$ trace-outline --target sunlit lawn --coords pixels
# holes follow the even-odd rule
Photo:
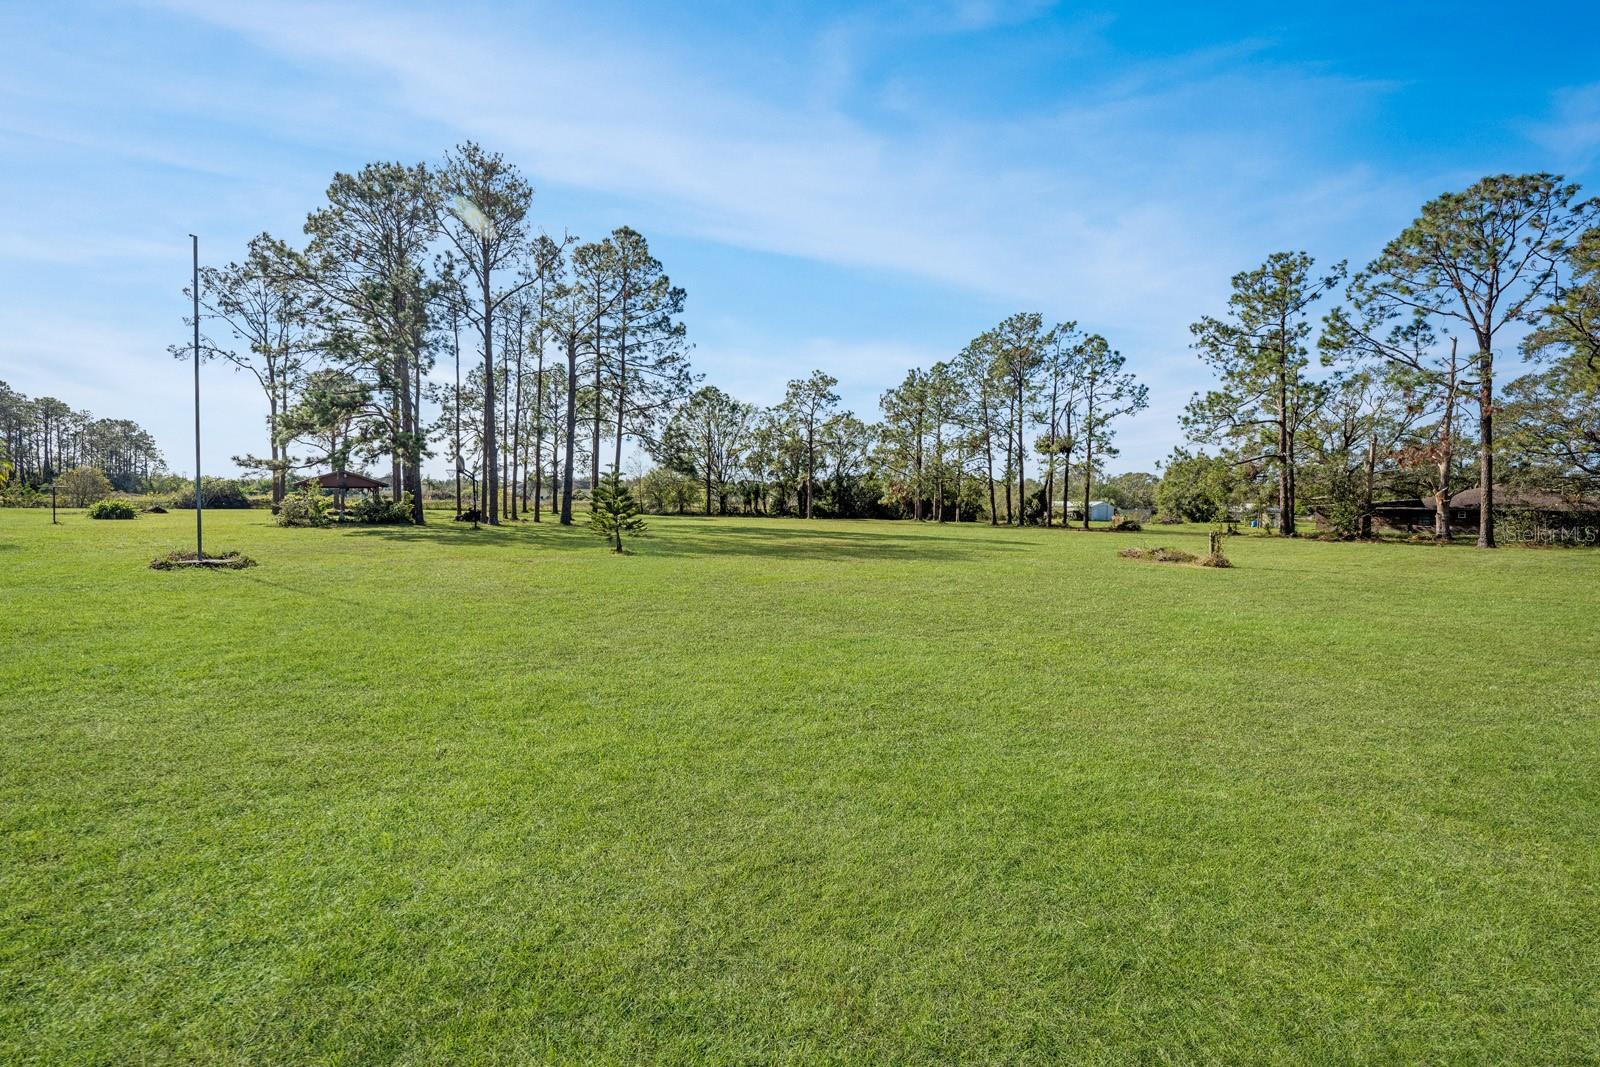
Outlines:
[[[144,564],[192,535],[192,512],[95,523],[78,513],[0,512],[0,1061],[31,1063],[844,1062],[1582,1063],[1600,1057],[1600,551],[1342,545],[1232,538],[1235,569],[1212,571],[1117,559],[1127,544],[1205,548],[1202,529],[1115,534],[860,522],[668,518],[620,558],[582,528],[414,529],[277,530],[262,511],[209,516],[212,546],[243,549],[262,565],[239,573],[151,572]]]

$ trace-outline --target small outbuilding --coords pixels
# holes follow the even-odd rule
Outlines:
[[[1115,515],[1115,507],[1109,502],[1097,500],[1091,500],[1088,505],[1088,517],[1090,521],[1112,521]],[[1081,521],[1084,516],[1084,506],[1081,500],[1075,501],[1069,501],[1062,504],[1062,512],[1068,519]]]
[[[343,508],[347,494],[352,491],[366,492],[374,499],[381,499],[383,490],[389,487],[388,481],[370,478],[362,474],[339,470],[302,480],[297,484],[301,489],[312,484],[320,485],[324,491],[333,496],[338,507]]]

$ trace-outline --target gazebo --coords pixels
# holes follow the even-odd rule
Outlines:
[[[314,483],[319,485],[333,496],[337,507],[343,512],[347,493],[351,491],[366,491],[375,499],[381,499],[383,490],[390,486],[387,481],[373,479],[364,475],[343,470],[339,470],[305,479],[298,483],[299,488],[303,488]]]

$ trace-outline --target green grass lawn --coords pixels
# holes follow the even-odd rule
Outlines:
[[[145,564],[192,535],[192,512],[95,523],[74,512],[0,511],[0,1055],[6,1063],[830,1063],[1589,1063],[1600,1053],[1600,552],[1230,540],[1235,570],[1200,570],[1117,559],[1127,544],[1205,548],[1201,529],[1119,534],[857,522],[659,518],[631,556],[615,557],[582,527],[278,530],[261,511],[209,516],[210,545],[244,550],[262,565],[240,573],[152,572]]]

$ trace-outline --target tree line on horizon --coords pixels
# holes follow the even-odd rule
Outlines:
[[[986,516],[992,524],[1054,524],[1058,500],[1064,523],[1069,492],[1080,489],[1085,511],[1105,459],[1115,455],[1115,421],[1147,407],[1147,391],[1125,367],[1125,359],[1099,334],[1086,334],[1072,321],[1047,326],[1040,313],[1016,313],[972,340],[952,359],[913,370],[879,398],[880,420],[870,424],[838,406],[837,380],[821,370],[788,383],[783,401],[765,410],[706,385],[677,410],[649,451],[659,468],[645,475],[647,495],[664,496],[672,490],[647,483],[681,475],[700,485],[703,511],[788,514],[836,516],[881,516],[956,522]],[[1033,479],[1027,475],[1030,456],[1035,462]]]
[[[102,472],[113,489],[126,492],[139,491],[166,468],[164,459],[152,435],[133,420],[100,418],[85,410],[74,410],[68,403],[49,396],[31,398],[0,380],[0,488],[7,483],[32,490],[47,486],[63,473],[76,468],[91,467]]]
[[[1040,517],[1040,500],[1029,501],[1028,462],[1033,456],[1049,502],[1075,469],[1085,501],[1112,445],[1114,420],[1146,407],[1146,394],[1105,338],[1029,313],[1012,315],[948,360],[913,372],[881,398],[881,419],[865,420],[839,407],[836,379],[821,369],[789,383],[782,401],[765,410],[733,398],[693,373],[682,315],[685,299],[639,232],[623,225],[596,242],[535,231],[531,219],[533,188],[514,165],[470,142],[453,148],[439,165],[375,163],[332,179],[324,202],[308,214],[299,246],[264,233],[251,240],[241,260],[199,271],[203,359],[221,359],[257,379],[265,399],[268,450],[234,462],[270,477],[273,502],[282,501],[292,470],[386,462],[396,494],[410,493],[413,522],[424,522],[422,462],[442,449],[454,475],[459,514],[464,477],[488,524],[550,512],[570,524],[575,487],[618,473],[630,441],[664,469],[692,478],[704,488],[704,507],[805,516],[890,514],[1024,523]],[[176,344],[172,354],[189,359],[190,345]]]
[[[374,163],[334,178],[295,245],[261,233],[235,263],[201,269],[202,358],[224,360],[258,380],[265,400],[268,451],[234,461],[269,478],[275,504],[296,469],[386,464],[397,496],[409,493],[412,521],[423,522],[424,459],[443,453],[453,473],[458,515],[467,489],[489,523],[548,514],[572,523],[574,496],[621,472],[624,456],[649,458],[633,489],[660,509],[1051,524],[1087,507],[1115,454],[1116,423],[1148,406],[1147,392],[1104,336],[1030,312],[1014,314],[880,395],[876,418],[841,408],[836,378],[820,369],[789,381],[780,401],[765,408],[734,397],[692,371],[683,312],[686,299],[638,232],[624,225],[594,242],[534,229],[531,184],[505,159],[467,142],[435,164]],[[1600,204],[1555,174],[1493,176],[1435,199],[1363,269],[1319,268],[1307,251],[1281,251],[1234,277],[1227,309],[1192,324],[1192,350],[1215,374],[1215,386],[1192,397],[1180,421],[1186,440],[1154,474],[1128,472],[1106,490],[1119,502],[1190,521],[1268,512],[1278,533],[1293,534],[1307,509],[1344,535],[1369,535],[1379,499],[1416,496],[1433,508],[1435,536],[1452,536],[1451,494],[1483,485],[1479,544],[1491,545],[1501,486],[1535,486],[1583,500],[1600,482]],[[0,387],[0,446],[25,478],[37,480],[69,456],[102,459],[118,487],[161,460],[137,425],[90,419],[49,398],[33,402]],[[1503,386],[1505,350],[1514,345],[1534,368]]]

